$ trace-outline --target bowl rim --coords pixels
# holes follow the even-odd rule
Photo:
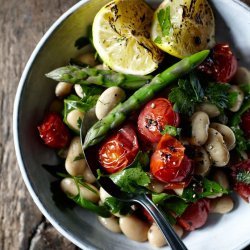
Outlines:
[[[50,37],[63,23],[66,19],[78,9],[91,0],[82,0],[77,3],[71,7],[58,18],[50,27],[40,40],[33,51],[25,66],[21,77],[18,85],[15,97],[13,111],[13,133],[14,145],[17,161],[22,177],[27,188],[34,202],[40,211],[52,225],[56,230],[78,247],[82,249],[97,249],[85,241],[79,242],[70,231],[69,232],[64,226],[59,224],[56,219],[48,212],[36,193],[33,188],[26,171],[26,167],[23,160],[23,156],[20,148],[19,139],[19,115],[20,103],[26,82],[34,61],[35,61],[37,56],[44,46],[46,42]],[[245,3],[239,0],[232,0],[234,3],[239,5],[250,12],[250,7]],[[242,249],[250,243],[250,238],[249,240],[241,243],[238,247]]]

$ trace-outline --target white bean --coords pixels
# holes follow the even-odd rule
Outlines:
[[[59,82],[56,87],[55,90],[55,95],[58,97],[64,97],[70,94],[73,86],[74,85],[66,82]]]
[[[159,228],[155,223],[153,223],[150,228],[148,232],[148,240],[151,245],[157,247],[161,247],[167,244],[167,243],[163,234]],[[178,225],[176,224],[172,226],[177,235],[181,238],[182,237],[184,232],[182,228]]]
[[[224,214],[229,212],[233,209],[234,205],[234,203],[231,197],[227,195],[224,195],[224,196],[214,199],[210,201],[210,211],[211,213],[215,213]]]
[[[250,84],[250,73],[248,69],[244,67],[238,67],[238,68],[235,75],[233,79],[234,83],[238,84],[236,85],[246,84]]]
[[[103,92],[99,98],[96,105],[96,115],[99,120],[100,120],[104,117],[119,103],[123,100],[125,99],[125,92],[119,87],[110,87]]]
[[[90,201],[96,203],[99,201],[99,193],[97,188],[91,184],[85,183],[89,188],[86,187],[82,185],[79,186],[80,195],[85,199]],[[76,184],[73,178],[64,178],[61,182],[60,186],[64,193],[74,196],[76,196],[78,193],[78,189]],[[91,189],[93,190],[90,190]]]
[[[207,140],[208,136],[208,128],[210,123],[208,115],[204,112],[198,111],[193,114],[191,118],[192,132],[192,137],[190,141],[190,144],[200,146],[204,144]]]
[[[102,203],[104,203],[106,199],[107,198],[112,196],[106,192],[101,186],[99,191],[100,193],[100,199]]]
[[[207,115],[210,117],[208,118],[213,118],[218,116],[220,115],[220,111],[217,107],[217,106],[211,103],[203,103],[199,104],[196,108],[196,111],[201,111],[207,113]]]
[[[85,93],[84,93],[82,88],[80,84],[75,84],[74,87],[74,89],[76,93],[80,98],[84,98],[85,97]]]
[[[161,247],[167,244],[167,242],[162,232],[159,228],[154,222],[149,229],[148,234],[148,240],[151,245],[155,247]]]
[[[198,175],[204,176],[207,175],[210,169],[211,165],[211,161],[208,154],[204,148],[202,147],[198,147],[195,149],[194,166],[195,166],[194,171],[195,174]]]
[[[121,232],[121,228],[120,227],[118,218],[117,218],[114,216],[108,217],[110,218],[105,218],[98,216],[98,218],[101,224],[110,231],[114,232],[115,233],[119,233]]]
[[[230,157],[229,152],[227,148],[223,139],[223,136],[216,130],[212,128],[209,128],[208,131],[208,139],[205,145],[205,149],[206,149],[210,156],[214,165],[218,167],[226,166],[228,164]]]
[[[85,113],[77,109],[75,109],[68,113],[68,114],[66,118],[67,123],[70,128],[77,132],[81,131],[80,130],[81,122],[83,120]]]
[[[86,166],[84,172],[83,171],[83,176],[84,180],[88,183],[94,183],[96,181],[96,177],[94,176],[92,172],[88,166]]]
[[[149,225],[145,222],[141,220],[135,216],[133,215],[129,215],[131,216],[128,216],[120,218],[119,222],[121,230],[125,236],[127,236],[129,239],[140,242],[143,242],[147,240],[147,234],[149,229]]]
[[[225,125],[218,123],[212,123],[211,122],[210,127],[218,131],[223,137],[223,139],[228,149],[228,150],[232,150],[235,146],[236,140],[234,132],[233,133],[232,129]]]
[[[235,112],[237,112],[240,108],[244,100],[244,94],[242,90],[237,86],[233,85],[235,86],[232,85],[230,89],[230,92],[234,92],[237,93],[237,97],[236,101],[232,107],[231,106],[230,111]]]
[[[82,54],[77,57],[76,60],[83,64],[88,65],[92,67],[96,66],[97,64],[97,62],[95,58],[95,53],[91,52],[87,52],[87,53]]]
[[[83,153],[80,140],[80,137],[74,137],[72,140],[70,145],[65,163],[65,167],[68,173],[73,176],[83,176],[84,174],[85,169],[87,165],[85,159],[83,159]]]
[[[213,176],[214,181],[218,182],[224,189],[229,189],[230,185],[229,187],[229,182],[227,177],[225,173],[221,170],[217,169],[219,170],[216,170]]]

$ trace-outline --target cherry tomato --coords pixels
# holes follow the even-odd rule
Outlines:
[[[52,112],[45,116],[45,117],[41,125],[37,126],[41,137],[46,145],[52,148],[60,149],[65,147],[69,144],[70,140],[70,134],[68,129],[64,123],[63,122],[61,116],[57,113]]]
[[[242,131],[243,129],[245,136],[246,134],[246,137],[250,138],[250,110],[249,110],[243,114],[241,118],[242,120],[241,125]]]
[[[210,208],[210,204],[209,200],[205,199],[201,199],[194,203],[193,203],[190,205],[188,207],[182,215],[177,220],[179,224],[184,230],[188,231],[192,231],[203,226],[206,223],[208,216]]]
[[[228,44],[216,44],[214,48],[212,49],[210,54],[206,60],[198,67],[200,71],[201,71],[211,76],[215,81],[220,82],[229,82],[235,74],[237,69],[237,61]]]
[[[130,124],[127,124],[119,130],[106,139],[99,150],[99,161],[103,168],[109,173],[114,173],[125,168],[127,166],[133,161],[137,154],[139,150],[138,142],[134,127]]]
[[[161,130],[162,132],[166,125],[176,126],[177,127],[179,123],[179,117],[178,113],[174,112],[172,105],[167,99],[163,98],[157,98],[147,103],[140,113],[138,119],[138,129],[143,138],[152,143],[157,143],[161,138]]]
[[[248,159],[237,164],[232,167],[232,175],[234,182],[234,190],[246,201],[250,203],[250,184],[248,184],[241,179],[240,181],[239,176],[241,175],[245,173],[243,172],[250,172],[250,159]]]
[[[165,134],[161,139],[157,146],[156,150],[151,157],[150,164],[150,170],[154,177],[159,180],[163,182],[167,182],[176,183],[184,181],[187,177],[193,170],[191,162],[188,157],[183,154],[185,149],[181,143],[176,139],[167,134]]]

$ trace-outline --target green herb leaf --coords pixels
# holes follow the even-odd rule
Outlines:
[[[241,90],[243,91],[245,95],[250,95],[250,83],[244,83],[246,84],[241,84],[240,87]]]
[[[229,107],[228,92],[230,88],[230,86],[226,84],[215,83],[211,83],[206,87],[205,91],[205,95],[209,102],[217,106],[218,108],[222,110]]]
[[[190,202],[194,202],[198,200],[199,199],[214,195],[219,194],[228,194],[228,190],[224,189],[220,184],[214,181],[209,180],[206,178],[203,179],[203,180],[199,182],[195,182],[188,187],[184,189],[182,196],[181,196],[185,201]]]
[[[233,130],[236,140],[236,146],[235,148],[240,155],[241,153],[246,151],[247,150],[250,143],[249,140],[247,140],[245,136],[243,131],[237,126],[238,127],[231,127],[232,131]]]
[[[173,126],[167,125],[165,127],[161,133],[163,135],[168,134],[175,137],[175,136],[179,136],[181,131],[181,128],[177,128]]]
[[[159,36],[157,36],[154,41],[156,43],[161,44],[162,42],[162,38]]]
[[[105,200],[104,205],[108,207],[112,214],[119,213],[123,215],[126,215],[131,212],[131,208],[129,203],[120,201],[113,197],[107,197]]]
[[[85,154],[81,153],[79,155],[75,157],[73,161],[78,161],[84,159],[85,159],[84,155]]]
[[[228,107],[230,108],[234,106],[237,101],[238,96],[238,92],[229,92],[228,97]]]
[[[191,72],[190,75],[190,83],[192,87],[194,95],[194,98],[195,102],[202,102],[204,97],[204,91],[197,76],[193,73],[195,72]]]
[[[200,93],[202,93],[202,88],[199,82],[200,81],[192,81],[191,85],[191,81],[187,80],[180,79],[178,82],[178,87],[172,88],[172,89],[168,97],[171,102],[174,103],[174,107],[175,111],[185,114],[191,115],[194,111],[195,104],[200,101],[199,94]]]
[[[165,10],[163,9],[162,9],[157,13],[157,17],[163,34],[163,36],[168,36],[171,28],[170,10],[170,6],[167,6]]]
[[[176,195],[169,194],[165,193],[156,193],[158,194],[153,193],[152,196],[152,201],[156,204],[160,204],[164,202],[166,200],[173,197],[176,197]]]
[[[106,218],[111,216],[110,212],[108,210],[105,206],[101,206],[97,205],[90,201],[84,198],[79,194],[75,196],[67,196],[80,206],[97,214],[102,217],[104,217]]]
[[[179,198],[173,198],[169,200],[164,204],[165,209],[171,210],[170,211],[175,213],[177,216],[181,216],[185,211],[189,204],[187,203],[183,200]]]
[[[150,182],[150,178],[148,174],[144,171],[140,165],[139,163],[136,167],[127,168],[117,173],[113,174],[109,176],[115,184],[119,186],[121,189],[123,191],[131,193],[145,193],[147,190],[144,188],[147,187]]]
[[[248,185],[250,184],[250,171],[244,170],[242,170],[238,172],[236,178],[237,181],[240,182],[244,183]]]

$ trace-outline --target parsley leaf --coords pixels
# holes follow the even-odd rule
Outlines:
[[[167,124],[161,133],[163,135],[168,134],[175,137],[176,136],[180,135],[181,129],[182,128],[177,128],[173,126],[168,125]]]
[[[74,196],[73,195],[67,194],[67,197],[71,199],[77,204],[82,207],[95,213],[103,217],[110,217],[110,213],[107,208],[108,207],[102,206],[96,205],[96,204],[86,199],[81,195],[80,188],[82,186],[86,188],[92,192],[97,193],[95,189],[94,189],[85,182],[84,181],[82,177],[74,177],[66,174],[60,173],[58,173],[58,175],[64,178],[69,178],[69,177],[73,179],[76,185],[78,192],[78,194]]]
[[[185,200],[180,197],[176,195],[164,193],[160,193],[158,194],[152,194],[152,200],[155,204],[159,204],[165,209],[169,210],[179,216],[185,211],[188,206],[188,204]]]
[[[250,183],[250,171],[244,170],[242,170],[238,172],[236,178],[237,181],[240,182],[244,183],[249,185]]]
[[[214,181],[209,180],[206,178],[203,179],[203,180],[199,182],[195,182],[188,187],[184,189],[182,196],[181,196],[185,201],[190,202],[194,202],[198,200],[199,199],[207,197],[212,195],[219,194],[228,194],[228,190],[224,189],[220,184]]]
[[[125,215],[131,212],[131,208],[129,203],[125,202],[123,202],[113,197],[107,197],[105,200],[104,205],[108,207],[112,214],[117,213],[119,213],[118,212],[123,215]]]
[[[244,135],[244,133],[238,126],[236,127],[232,126],[231,129],[233,130],[236,140],[236,147],[235,147],[238,153],[240,153],[240,154],[248,149],[249,142]]]
[[[131,193],[145,193],[146,191],[145,187],[147,187],[150,182],[150,178],[148,174],[144,171],[143,170],[141,166],[139,165],[140,166],[129,168],[127,168],[117,173],[110,175],[110,177],[114,183],[120,187],[122,191],[128,192]]]
[[[163,34],[163,36],[168,36],[171,28],[171,24],[170,11],[170,6],[167,6],[165,10],[163,9],[162,9],[157,13],[157,17]]]
[[[184,79],[186,80],[180,79],[178,82],[178,87],[173,88],[170,93],[169,96],[169,100],[174,103],[174,107],[175,111],[185,114],[191,115],[194,112],[195,104],[202,101],[204,97],[204,92],[200,83],[198,79],[194,74],[190,74],[190,79]]]
[[[97,205],[90,201],[82,197],[80,193],[78,195],[74,196],[67,196],[80,206],[97,214],[102,217],[106,217],[104,218],[110,217],[110,213],[106,207],[105,206],[101,206]]]
[[[185,211],[189,204],[185,202],[185,201],[181,199],[176,197],[176,198],[168,200],[164,205],[164,207],[172,212],[174,212],[177,216],[181,216]]]
[[[209,83],[205,90],[205,95],[209,102],[215,105],[220,109],[222,110],[229,107],[228,92],[230,88],[230,86],[226,84],[214,83]]]

